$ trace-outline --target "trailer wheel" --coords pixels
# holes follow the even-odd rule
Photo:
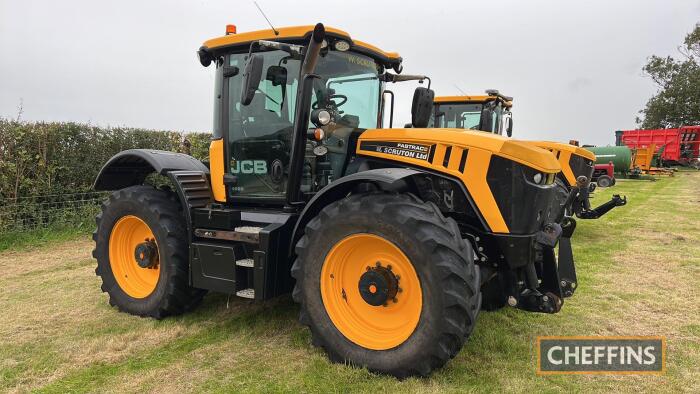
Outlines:
[[[293,297],[301,305],[300,322],[310,328],[314,345],[322,347],[332,361],[364,366],[373,371],[403,377],[414,375],[425,376],[457,354],[473,329],[480,306],[479,279],[470,244],[461,238],[456,222],[443,216],[434,204],[421,201],[413,195],[380,193],[371,193],[351,196],[329,205],[307,224],[305,233],[296,246],[297,259],[291,271],[296,281]]]
[[[110,305],[115,306],[121,311],[140,316],[147,316],[159,319],[191,310],[199,304],[206,291],[189,287],[188,239],[180,204],[171,193],[148,186],[134,186],[114,192],[103,204],[101,213],[96,216],[97,230],[92,234],[96,245],[93,255],[97,260],[96,275],[102,279],[102,291],[108,293]]]
[[[607,175],[600,175],[597,181],[597,185],[602,188],[606,188],[612,186],[613,184],[612,178]]]

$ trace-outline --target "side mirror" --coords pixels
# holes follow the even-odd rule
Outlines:
[[[246,106],[250,104],[253,99],[262,77],[263,61],[262,55],[252,54],[247,61],[246,61],[242,78],[241,103]]]
[[[493,112],[488,108],[484,108],[481,113],[479,128],[480,131],[494,132],[493,127]]]
[[[412,126],[418,128],[424,128],[428,126],[433,109],[434,91],[423,87],[417,87],[414,93],[411,111],[412,117]]]
[[[511,116],[508,120],[508,124],[506,132],[508,137],[512,137],[513,125],[513,120]]]
[[[287,84],[287,68],[280,66],[270,66],[267,71],[266,80],[270,81],[273,86],[278,86]]]

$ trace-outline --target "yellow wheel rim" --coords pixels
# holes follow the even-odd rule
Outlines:
[[[338,330],[349,340],[362,347],[375,350],[387,350],[398,346],[409,338],[418,324],[422,307],[422,292],[419,279],[411,262],[396,245],[379,236],[366,233],[350,235],[338,242],[327,255],[322,268],[320,284],[322,300],[329,317]],[[390,273],[393,277],[390,282],[398,285],[398,291],[387,302],[377,306],[371,305],[367,300],[367,293],[375,294],[381,286],[374,282],[368,282],[366,272],[380,270],[385,274]],[[360,290],[364,288],[364,298]]]
[[[136,253],[137,247],[145,242],[152,242],[157,246],[153,232],[143,220],[133,215],[127,215],[117,221],[111,231],[109,242],[109,255],[110,265],[115,279],[120,287],[125,293],[134,298],[144,298],[148,296],[155,290],[160,274],[159,255],[154,256],[154,263],[152,267],[142,268],[136,260]]]

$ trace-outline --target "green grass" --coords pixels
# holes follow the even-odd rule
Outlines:
[[[12,242],[0,257],[0,391],[83,392],[205,391],[210,392],[459,392],[510,391],[521,392],[678,391],[700,392],[700,309],[696,298],[700,282],[700,236],[696,228],[700,218],[700,173],[678,173],[674,178],[649,181],[620,181],[613,189],[597,190],[594,205],[604,202],[613,192],[628,195],[629,203],[598,220],[580,221],[573,240],[580,286],[573,298],[567,299],[562,311],[555,315],[531,314],[512,309],[480,314],[476,330],[460,353],[443,368],[429,378],[400,380],[329,362],[322,352],[311,345],[309,331],[297,323],[298,308],[287,296],[264,303],[253,303],[216,294],[207,296],[203,305],[188,315],[157,321],[125,315],[108,306],[106,296],[100,292],[90,253],[93,246],[88,236],[77,233],[45,235]],[[542,335],[635,335],[665,335],[668,339],[668,372],[662,376],[566,376],[540,377],[535,374],[535,337]],[[27,247],[39,240],[44,244],[34,250]]]
[[[36,229],[28,231],[13,231],[0,233],[0,252],[8,250],[19,249],[24,249],[41,247],[64,241],[78,238],[90,233],[95,228],[84,226],[52,226],[54,227]]]

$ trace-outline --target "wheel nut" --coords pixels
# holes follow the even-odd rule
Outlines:
[[[548,302],[549,301],[549,297],[545,295],[545,296],[542,297],[542,299],[544,302]]]
[[[560,283],[561,287],[565,287],[566,285],[566,281],[562,280]]]

